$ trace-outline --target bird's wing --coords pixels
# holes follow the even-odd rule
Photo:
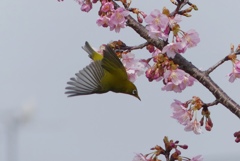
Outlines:
[[[116,54],[113,50],[108,44],[105,48],[105,50],[103,52],[104,56],[102,60],[102,67],[108,71],[110,73],[114,73],[118,75],[123,78],[128,78],[125,67],[123,65],[119,58],[118,58]]]
[[[75,74],[77,78],[73,78],[69,79],[72,80],[66,83],[71,86],[66,87],[67,91],[64,93],[69,95],[68,96],[68,97],[80,95],[86,95],[94,93],[99,93],[101,89],[101,83],[100,85],[101,80],[104,75],[104,71],[101,65],[101,61],[97,61],[93,62],[87,66],[82,70]]]

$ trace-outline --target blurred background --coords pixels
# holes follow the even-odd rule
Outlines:
[[[131,161],[136,153],[140,152],[145,154],[150,152],[150,148],[156,145],[163,145],[162,140],[165,135],[174,140],[180,140],[180,144],[188,144],[190,149],[181,151],[183,156],[193,157],[199,154],[203,155],[205,161],[220,160],[238,161],[240,157],[239,145],[234,142],[233,133],[239,130],[240,124],[239,119],[223,106],[219,105],[210,108],[211,114],[214,126],[211,132],[204,131],[202,135],[196,135],[191,132],[185,132],[182,126],[170,117],[171,113],[170,104],[176,99],[183,101],[189,100],[194,96],[199,96],[204,102],[210,102],[214,99],[209,91],[196,82],[194,86],[185,90],[179,94],[161,91],[162,82],[149,82],[143,75],[135,83],[142,101],[127,95],[111,93],[96,95],[68,98],[64,94],[67,81],[78,71],[89,64],[90,60],[81,47],[87,41],[96,48],[103,44],[113,40],[121,40],[130,45],[137,45],[145,41],[129,28],[123,30],[119,33],[112,32],[108,29],[96,26],[97,14],[99,4],[94,5],[91,13],[84,13],[80,11],[80,6],[72,0],[66,1],[60,3],[56,0],[49,1],[45,0],[40,1],[26,0],[0,0],[0,7],[0,98],[0,161],[91,161],[100,160]],[[230,52],[230,43],[238,45],[239,41],[239,21],[238,23],[240,1],[208,1],[204,0],[198,1],[191,1],[198,6],[199,12],[192,11],[192,18],[183,18],[180,24],[183,31],[194,29],[199,33],[201,41],[197,47],[187,51],[184,56],[201,69],[207,69],[224,57]],[[239,102],[240,94],[239,80],[232,84],[228,82],[227,74],[231,72],[232,64],[228,61],[210,75],[233,99]],[[171,10],[175,7],[168,1],[153,0],[147,1],[132,1],[132,7],[136,7],[148,14],[154,9],[161,9],[165,6]],[[138,58],[149,58],[149,53],[145,50],[134,52]]]

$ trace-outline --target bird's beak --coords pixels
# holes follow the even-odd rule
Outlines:
[[[137,98],[141,101],[141,99],[138,95],[134,96]]]

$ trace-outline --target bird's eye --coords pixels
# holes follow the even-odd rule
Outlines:
[[[136,95],[137,94],[137,90],[135,88],[132,92],[133,95]]]

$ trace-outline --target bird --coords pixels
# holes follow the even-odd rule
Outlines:
[[[93,60],[90,64],[75,74],[76,77],[70,78],[70,81],[66,82],[69,86],[65,87],[67,91],[65,93],[70,97],[82,95],[99,94],[105,93],[110,91],[118,93],[128,94],[137,98],[141,100],[138,94],[137,88],[129,79],[125,68],[113,49],[111,48],[109,44],[105,46],[105,48],[102,55],[96,52],[90,45],[86,40],[85,46],[81,47],[87,52],[89,57]]]

